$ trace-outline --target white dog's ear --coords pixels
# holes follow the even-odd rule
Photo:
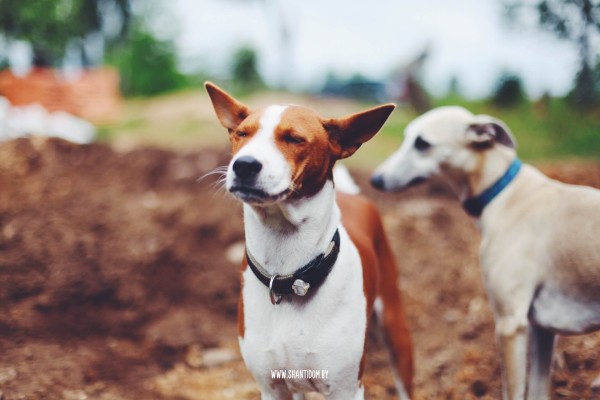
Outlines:
[[[501,144],[514,149],[517,147],[517,142],[509,128],[504,122],[500,120],[487,115],[477,115],[474,122],[469,125],[467,132],[467,137],[470,142],[480,147],[487,147],[493,145],[494,142]]]
[[[234,98],[222,89],[210,82],[205,82],[205,88],[209,95],[214,109],[221,124],[230,131],[235,130],[240,123],[249,115],[250,109],[246,106]]]
[[[323,124],[329,135],[332,144],[335,148],[335,153],[340,160],[350,156],[364,143],[373,137],[381,128],[395,107],[395,104],[390,103],[373,108],[341,118],[324,120]]]

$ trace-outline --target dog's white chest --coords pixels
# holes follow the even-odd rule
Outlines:
[[[243,292],[245,333],[240,343],[243,358],[257,380],[268,382],[273,378],[270,372],[280,370],[316,370],[327,371],[327,379],[286,379],[287,386],[293,391],[320,391],[327,394],[332,385],[352,385],[356,383],[361,358],[363,354],[366,329],[366,300],[364,294],[361,262],[357,251],[344,230],[340,230],[341,248],[337,261],[328,277],[311,299],[301,302],[290,302],[286,297],[280,305],[271,305],[267,288],[257,279],[248,267],[243,274]]]

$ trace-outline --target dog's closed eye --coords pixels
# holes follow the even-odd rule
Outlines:
[[[418,150],[420,151],[424,151],[428,149],[432,146],[429,142],[425,140],[420,136],[418,136],[415,141],[414,143],[414,147]]]
[[[302,137],[296,134],[290,133],[292,132],[288,132],[284,135],[283,139],[286,143],[291,144],[301,144],[305,143],[306,140]]]

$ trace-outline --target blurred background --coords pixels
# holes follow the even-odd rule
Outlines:
[[[460,103],[475,112],[486,112],[505,119],[520,140],[523,157],[537,159],[573,156],[596,157],[600,149],[599,121],[600,83],[600,10],[597,0],[474,0],[406,2],[379,0],[375,6],[367,1],[217,0],[137,0],[1,0],[0,9],[0,91],[14,106],[39,102],[49,110],[64,110],[89,120],[99,128],[98,138],[123,144],[146,143],[177,148],[210,143],[223,144],[224,135],[218,133],[212,117],[191,112],[195,101],[201,109],[202,83],[209,78],[244,99],[269,93],[283,93],[278,97],[267,96],[270,101],[311,101],[315,99],[346,99],[360,103],[395,101],[401,106],[372,152],[383,157],[408,120],[434,106]],[[336,107],[331,102],[321,105],[322,113],[352,110],[354,106]],[[147,113],[148,105],[164,109],[162,113]]]
[[[396,195],[376,192],[368,186],[370,171],[401,144],[403,128],[419,114],[439,105],[456,104],[503,119],[516,134],[520,156],[557,180],[600,188],[600,0],[6,0],[0,0],[0,400],[198,400],[257,399],[259,392],[238,351],[237,310],[239,290],[239,263],[245,247],[240,203],[227,194],[214,171],[229,162],[228,134],[218,123],[202,84],[211,79],[252,107],[276,103],[296,103],[312,107],[325,117],[342,116],[388,100],[399,104],[381,132],[347,160],[356,181],[381,212],[400,270],[400,282],[413,339],[416,363],[414,400],[500,399],[500,373],[494,343],[494,322],[481,281],[478,257],[479,236],[474,224],[447,187],[435,181]],[[600,333],[560,340],[554,363],[552,399],[600,399]],[[395,399],[396,393],[386,354],[374,335],[369,335],[364,382],[369,400]]]

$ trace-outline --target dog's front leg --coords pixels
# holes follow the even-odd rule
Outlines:
[[[549,389],[550,373],[555,334],[552,332],[532,324],[529,330],[529,364],[530,366],[527,393],[527,399],[544,400],[549,399]]]
[[[528,323],[526,318],[503,317],[496,320],[496,333],[498,349],[501,355],[501,362],[503,383],[503,398],[506,400],[521,400],[525,399],[526,385],[527,361],[527,345]]]

